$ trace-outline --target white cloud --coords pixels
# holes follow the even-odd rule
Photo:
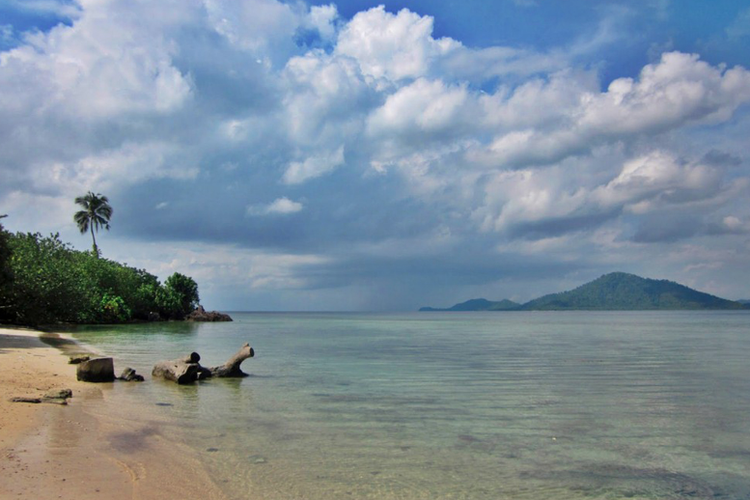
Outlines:
[[[344,161],[344,149],[341,145],[338,149],[315,156],[310,156],[301,162],[291,162],[288,167],[283,177],[283,181],[287,184],[299,184],[309,180],[326,174],[343,165]]]
[[[553,163],[571,155],[582,154],[603,143],[627,140],[647,134],[656,134],[698,123],[714,123],[727,120],[739,106],[750,101],[750,71],[740,67],[729,69],[713,67],[702,61],[695,55],[672,52],[663,55],[659,63],[646,66],[642,71],[638,80],[623,78],[613,81],[606,92],[592,92],[577,86],[577,100],[565,99],[547,118],[550,122],[547,127],[531,127],[520,130],[514,129],[511,122],[503,124],[511,129],[498,135],[487,149],[484,161],[498,165],[514,166]],[[514,104],[514,96],[494,107],[501,113]],[[540,93],[560,91],[549,86],[545,86]]]
[[[300,16],[292,10],[291,6],[275,0],[246,0],[241,2],[230,0],[203,0],[207,12],[209,21],[216,31],[227,39],[229,43],[238,48],[260,57],[275,58],[276,54],[289,55],[292,50],[292,38],[301,21]]]
[[[310,12],[307,18],[307,25],[315,29],[324,40],[334,40],[336,33],[336,23],[338,19],[338,12],[335,4],[327,4],[329,5],[313,6],[310,8]]]
[[[451,87],[446,85],[441,81],[431,81],[421,78],[408,85],[403,87],[389,96],[381,107],[371,114],[368,123],[369,133],[376,136],[385,133],[397,135],[419,131],[427,133],[434,133],[448,128],[459,127],[468,119],[471,111],[467,105],[468,93],[465,86]]]
[[[0,110],[12,112],[32,106],[48,115],[56,112],[77,119],[104,119],[126,113],[142,112],[161,113],[173,111],[183,105],[191,97],[192,85],[189,75],[184,74],[171,63],[175,48],[161,30],[168,30],[170,25],[155,27],[152,22],[142,20],[142,12],[137,8],[129,10],[116,2],[83,2],[86,11],[71,26],[59,25],[47,33],[27,34],[26,44],[0,54],[0,85],[4,90],[5,99],[0,98]]]
[[[258,205],[248,206],[246,212],[248,216],[279,215],[287,215],[296,213],[302,211],[304,207],[302,203],[293,201],[285,197],[277,199],[268,205],[256,206]]]
[[[340,32],[335,52],[340,55],[352,57],[357,61],[363,74],[376,81],[383,79],[393,82],[397,82],[404,79],[417,78],[427,74],[434,59],[459,48],[462,44],[449,38],[432,39],[433,17],[418,15],[404,8],[396,14],[387,13],[383,5],[355,15],[349,23]]]

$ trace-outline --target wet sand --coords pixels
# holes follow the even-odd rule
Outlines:
[[[134,418],[112,416],[108,387],[112,384],[93,384],[76,381],[75,365],[70,365],[66,354],[81,349],[78,345],[64,337],[45,335],[45,343],[37,331],[17,329],[0,329],[0,498],[91,499],[131,499],[196,498],[221,500],[227,498],[210,478],[192,450],[181,444],[170,442],[161,436],[158,425]],[[69,388],[74,392],[67,405],[19,403],[9,401],[15,396],[40,397],[50,390]]]

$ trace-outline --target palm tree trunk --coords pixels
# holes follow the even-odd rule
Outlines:
[[[90,230],[92,236],[93,246],[93,252],[95,257],[98,258],[99,256],[98,248],[96,243],[95,236],[95,232],[94,227],[91,227]]]

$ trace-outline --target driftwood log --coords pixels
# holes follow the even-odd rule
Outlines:
[[[179,384],[185,384],[212,377],[243,377],[248,375],[240,369],[241,363],[246,359],[254,356],[254,350],[246,342],[224,365],[208,368],[201,366],[199,362],[201,358],[198,353],[194,352],[184,358],[167,361],[162,361],[156,364],[152,371],[152,376],[156,377],[160,377],[177,382]]]

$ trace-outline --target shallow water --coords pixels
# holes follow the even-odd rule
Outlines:
[[[517,312],[503,313],[322,314],[233,313],[233,323],[199,324],[174,323],[82,328],[73,333],[79,339],[116,357],[116,367],[131,366],[148,377],[154,362],[198,351],[205,366],[221,364],[248,340],[257,354],[242,365],[252,376],[240,380],[216,379],[185,387],[156,380],[141,384],[115,384],[108,396],[109,411],[147,414],[154,429],[197,450],[213,476],[232,498],[299,499],[375,498],[382,499],[685,499],[746,499],[750,497],[750,319],[747,312]],[[121,446],[139,446],[126,438]]]

